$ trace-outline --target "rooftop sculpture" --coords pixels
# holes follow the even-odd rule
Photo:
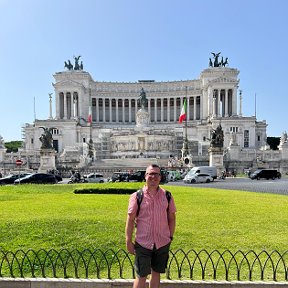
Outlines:
[[[74,58],[75,63],[74,66],[74,70],[83,70],[83,64],[82,60],[79,64],[80,57],[82,56],[78,55],[80,56],[73,56]],[[64,61],[64,68],[66,68],[70,71],[71,70],[73,70],[73,65],[70,60],[66,61],[68,62]]]
[[[224,66],[228,65],[228,57],[225,58],[225,61],[222,55],[220,62],[219,59],[221,52],[217,53],[211,52],[212,56],[213,55],[214,60],[213,62],[211,58],[209,58],[209,67],[226,67]]]

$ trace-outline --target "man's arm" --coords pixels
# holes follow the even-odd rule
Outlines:
[[[134,244],[132,240],[132,239],[134,228],[134,223],[136,215],[136,213],[132,213],[134,214],[128,214],[126,222],[126,247],[129,253],[133,254],[134,256],[135,252]]]
[[[176,223],[176,213],[172,212],[174,213],[168,212],[168,222],[170,233],[170,237],[173,237],[175,231]]]

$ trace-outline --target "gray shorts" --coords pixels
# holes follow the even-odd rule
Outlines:
[[[135,268],[136,274],[140,277],[145,277],[150,274],[151,274],[151,269],[156,272],[161,273],[165,273],[165,269],[166,269],[169,256],[169,253],[170,243],[158,249],[157,250],[154,246],[153,250],[148,249],[143,247],[136,242],[135,245],[135,249],[136,253],[135,258]]]

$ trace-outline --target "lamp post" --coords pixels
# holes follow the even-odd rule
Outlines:
[[[88,144],[88,155],[92,160],[93,162],[94,158],[94,151],[93,147],[92,132],[92,106],[91,91],[91,87],[89,90],[89,130],[90,138]]]

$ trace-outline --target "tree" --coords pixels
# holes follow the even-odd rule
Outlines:
[[[267,144],[271,146],[269,147],[273,150],[278,150],[278,146],[280,143],[280,137],[267,137]]]
[[[8,150],[5,152],[9,153],[14,152],[18,152],[18,150],[21,146],[22,148],[23,142],[21,141],[9,141],[11,142],[6,142],[4,143],[5,147]]]

